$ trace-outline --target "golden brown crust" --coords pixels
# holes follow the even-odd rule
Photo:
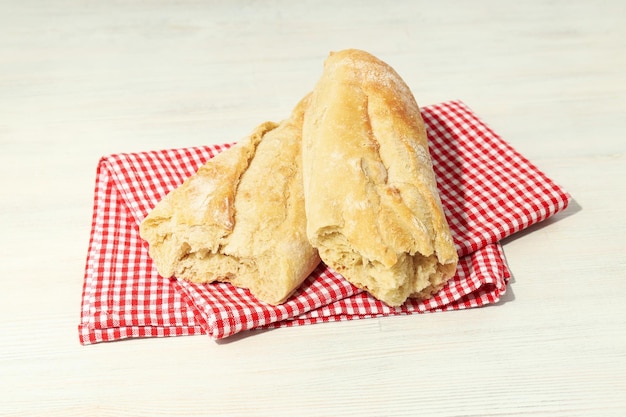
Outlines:
[[[297,105],[290,118],[278,124],[268,122],[259,126],[248,138],[210,160],[182,185],[166,196],[143,221],[140,228],[141,236],[150,243],[150,253],[160,274],[197,282],[227,281],[240,287],[248,288],[258,299],[273,304],[283,303],[320,262],[317,252],[307,241],[301,173],[301,133],[304,110],[308,102],[308,96]]]
[[[331,54],[325,63],[323,74],[315,88],[303,125],[303,170],[307,233],[312,244],[319,250],[322,260],[341,273],[353,284],[365,289],[389,305],[401,305],[409,296],[426,297],[438,290],[454,273],[458,259],[440,201],[428,148],[426,132],[417,103],[408,87],[391,67],[366,52],[355,50],[347,50]]]

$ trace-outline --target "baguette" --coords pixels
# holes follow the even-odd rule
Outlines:
[[[454,275],[458,258],[447,222],[443,212],[428,147],[426,130],[417,104],[407,85],[390,66],[369,54],[358,50],[345,50],[330,55],[325,62],[323,72],[313,92],[303,123],[302,156],[305,206],[308,238],[326,264],[341,274],[349,281],[390,306],[400,306],[408,297],[427,298],[437,291]]]
[[[303,115],[309,100],[308,95],[296,107],[289,118],[279,124],[267,122],[257,127],[249,137],[211,159],[181,185],[166,196],[149,214],[140,225],[140,234],[149,244],[149,251],[160,275],[201,283],[220,281],[248,289],[259,300],[275,305],[282,303],[293,293],[320,262],[318,254],[307,239],[303,195],[301,161],[301,139]]]

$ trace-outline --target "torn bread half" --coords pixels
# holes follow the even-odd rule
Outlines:
[[[267,122],[257,127],[249,137],[211,159],[181,185],[161,200],[142,222],[140,228],[141,237],[149,243],[149,253],[161,275],[201,283],[221,281],[248,289],[259,300],[275,305],[283,303],[300,285],[320,262],[317,250],[307,240],[303,193],[301,162],[301,138],[303,115],[309,100],[308,95],[296,107],[289,118],[279,124]]]
[[[325,62],[323,73],[313,92],[303,125],[303,179],[308,238],[326,264],[343,275],[347,280],[391,306],[400,306],[408,297],[427,298],[437,291],[455,274],[458,258],[448,224],[442,208],[428,147],[426,130],[417,104],[408,86],[390,66],[366,52],[355,50],[344,50],[330,55]]]

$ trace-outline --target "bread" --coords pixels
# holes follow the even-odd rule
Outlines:
[[[279,124],[268,122],[257,127],[249,137],[211,159],[181,185],[166,196],[141,223],[140,234],[149,244],[149,253],[161,275],[202,283],[224,281],[247,289],[260,300],[275,305],[284,302],[320,262],[318,253],[307,241],[301,169],[301,138],[303,114],[310,98],[306,97],[298,104],[289,118]]]
[[[325,62],[323,72],[313,92],[303,123],[303,179],[308,238],[326,264],[343,275],[347,280],[391,306],[401,305],[408,297],[427,298],[437,291],[454,275],[458,258],[439,197],[428,147],[426,130],[417,104],[407,85],[390,66],[369,54],[358,50],[345,50],[330,55]]]
[[[161,275],[203,283],[224,281],[247,289],[260,300],[276,305],[284,302],[322,260],[351,282],[391,306],[401,305],[408,297],[427,298],[440,289],[454,275],[458,258],[439,197],[429,152],[426,132],[417,103],[406,84],[391,67],[366,52],[355,50],[347,50],[329,55],[322,75],[313,92],[298,104],[288,119],[280,123],[266,122],[257,127],[249,137],[210,160],[180,186],[167,195],[141,223],[140,234],[149,244],[150,255]]]

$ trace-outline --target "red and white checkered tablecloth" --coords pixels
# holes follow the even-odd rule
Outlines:
[[[287,302],[279,306],[271,306],[258,301],[245,290],[223,283],[201,285],[159,276],[148,254],[147,245],[139,236],[139,223],[168,192],[179,185],[209,159],[230,145],[221,145],[112,155],[101,159],[97,171],[92,226],[85,272],[79,338],[82,345],[133,337],[154,337],[207,334],[214,339],[221,339],[248,329],[289,326],[392,315],[420,313],[477,307],[496,302],[504,294],[510,276],[499,240],[555,214],[568,206],[569,195],[489,128],[462,101],[452,101],[421,108],[428,131],[430,148],[443,206],[451,228],[460,259],[455,277],[434,297],[425,301],[410,300],[401,307],[389,307],[353,286],[322,263]]]

